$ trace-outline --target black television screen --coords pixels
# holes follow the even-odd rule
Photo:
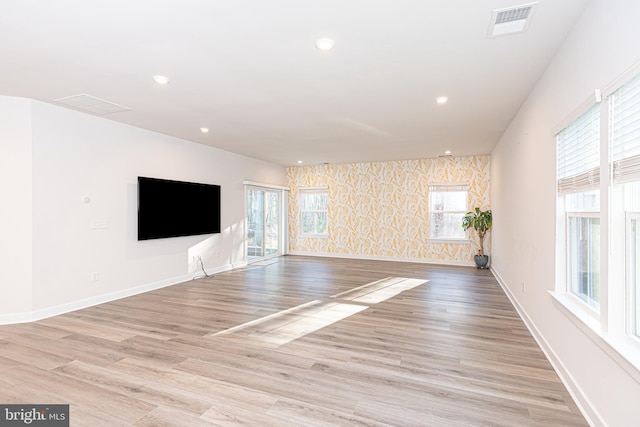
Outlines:
[[[205,234],[220,233],[220,185],[215,185],[142,177],[138,177],[138,240],[144,240],[173,237]]]

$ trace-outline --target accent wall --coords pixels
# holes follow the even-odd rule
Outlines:
[[[296,254],[339,256],[471,265],[478,246],[476,235],[472,236],[472,242],[454,243],[429,239],[429,184],[469,183],[468,208],[479,207],[486,209],[490,207],[490,160],[488,156],[470,156],[400,161],[291,167],[287,168],[287,179],[290,190],[288,219],[289,225],[289,253]],[[301,234],[298,198],[299,190],[306,187],[327,187],[329,200],[328,213],[328,237],[306,237]],[[485,238],[485,244],[490,253],[490,238]]]

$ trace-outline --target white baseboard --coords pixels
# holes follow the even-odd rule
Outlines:
[[[40,320],[62,314],[81,309],[124,298],[189,281],[199,276],[196,272],[142,285],[113,292],[88,298],[28,312],[16,313],[0,315],[0,325],[6,324],[25,323]],[[208,271],[208,274],[214,274],[230,270],[235,267],[231,265],[224,265]]]
[[[475,263],[472,261],[467,262],[463,261],[439,260],[431,260],[419,258],[394,257],[347,254],[321,253],[311,253],[296,251],[291,251],[286,254],[288,255],[309,256],[335,258],[352,259],[374,260],[381,261],[409,262],[416,263],[431,264],[448,265],[470,267],[476,267]]]
[[[606,427],[607,425],[596,410],[594,408],[589,399],[574,379],[570,372],[545,339],[532,320],[527,314],[525,309],[520,305],[517,299],[505,282],[497,270],[492,266],[490,270],[496,279],[537,343],[547,358],[579,408],[582,414],[590,425],[594,427]]]

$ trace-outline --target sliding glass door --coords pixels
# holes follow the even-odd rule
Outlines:
[[[282,252],[282,235],[283,213],[282,191],[250,186],[247,190],[247,257],[249,261],[253,261],[257,259],[280,255]]]

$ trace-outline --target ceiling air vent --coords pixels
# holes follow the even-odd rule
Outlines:
[[[103,115],[118,112],[130,110],[130,108],[86,94],[80,94],[53,100],[57,103],[74,109],[99,115]]]
[[[488,35],[489,38],[499,36],[523,32],[529,27],[532,17],[539,2],[534,2],[513,7],[493,10]]]

